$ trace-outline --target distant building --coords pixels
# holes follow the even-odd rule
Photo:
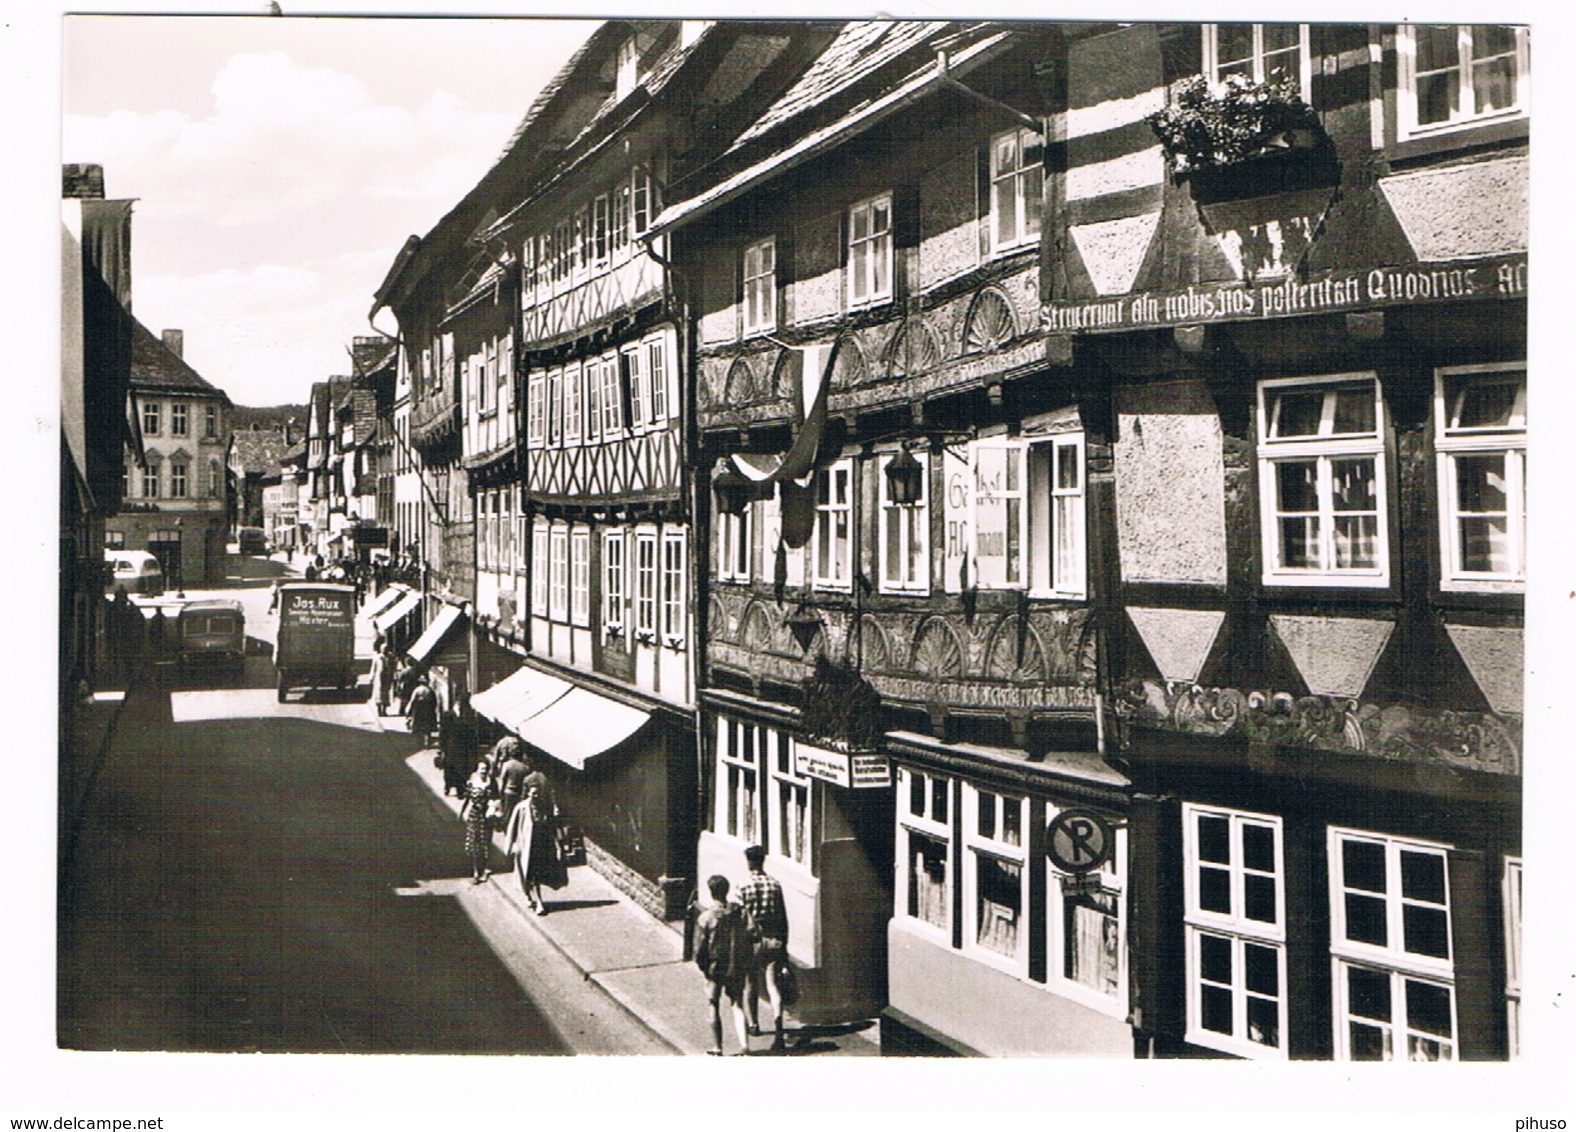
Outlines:
[[[290,427],[281,430],[254,428],[233,432],[227,459],[227,464],[234,488],[232,520],[235,528],[246,526],[267,528],[264,512],[264,483],[271,476],[277,482],[280,460],[292,445],[294,439]]]

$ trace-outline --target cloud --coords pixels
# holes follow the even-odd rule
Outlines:
[[[113,191],[141,198],[140,213],[154,218],[192,220],[227,229],[290,220],[358,198],[428,200],[446,205],[465,192],[496,159],[515,122],[508,114],[471,112],[459,98],[438,91],[416,109],[376,101],[360,79],[332,68],[301,66],[283,50],[233,55],[212,79],[210,105],[205,116],[193,117],[170,109],[147,114],[119,111],[100,116],[68,116],[64,123],[65,160],[98,162],[113,172]]]

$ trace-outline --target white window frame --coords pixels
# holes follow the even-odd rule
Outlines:
[[[490,533],[488,526],[489,519],[488,492],[482,492],[478,494],[475,514],[473,518],[473,534],[476,553],[477,569],[486,570],[491,568],[489,545]]]
[[[601,430],[602,438],[606,441],[617,439],[624,428],[619,354],[615,352],[603,356],[601,367],[603,421]]]
[[[1027,799],[1021,795],[1012,795],[964,781],[961,794],[963,816],[960,858],[968,862],[963,870],[963,952],[988,964],[1020,976],[1027,976],[1031,906],[1029,889]],[[1018,870],[1018,914],[1014,929],[1014,951],[1008,954],[980,942],[981,920],[979,870],[987,859]],[[1008,825],[1007,816],[1015,808],[1017,812],[1018,843],[1014,844],[1001,835]],[[980,831],[982,808],[988,805],[993,812],[994,833],[989,835]]]
[[[948,776],[899,765],[896,779],[897,843],[894,917],[909,930],[927,935],[947,947],[951,947],[955,887],[957,883],[958,855],[951,823],[957,800],[956,780]],[[941,844],[946,852],[941,924],[937,924],[910,911],[910,905],[918,900],[911,883],[911,867],[914,857],[914,839],[916,835]],[[911,800],[916,779],[920,785],[923,802],[922,812],[913,812]],[[934,810],[937,785],[946,799],[946,813],[938,816]]]
[[[185,402],[176,401],[171,403],[170,421],[172,437],[185,437],[190,435],[190,408]]]
[[[162,402],[150,400],[144,400],[142,404],[142,431],[144,435],[159,435],[162,424]]]
[[[545,435],[545,446],[552,448],[560,447],[563,442],[563,426],[564,408],[563,387],[565,374],[563,367],[556,366],[547,370],[546,405],[547,417]]]
[[[565,404],[564,417],[564,440],[566,445],[577,445],[581,442],[584,401],[582,367],[578,362],[565,366],[563,384]]]
[[[497,504],[502,507],[501,514],[497,519],[499,534],[498,558],[495,562],[495,570],[500,573],[512,573],[515,568],[516,549],[514,543],[516,533],[512,510],[515,492],[514,486],[502,488],[497,497]]]
[[[766,757],[768,782],[767,811],[768,840],[764,843],[770,854],[803,870],[808,875],[813,867],[813,850],[818,837],[813,802],[813,779],[797,772],[796,743],[792,737],[774,729],[767,729]],[[799,832],[797,838],[789,835],[796,826]]]
[[[590,627],[591,588],[590,581],[590,532],[588,528],[576,527],[570,532],[570,565],[569,569],[570,591],[570,623],[578,627]]]
[[[1309,24],[1298,24],[1297,73],[1298,91],[1305,102],[1311,101],[1312,68]],[[1209,82],[1218,87],[1224,81],[1220,73],[1219,44],[1218,35],[1221,24],[1204,24],[1203,29],[1203,72]],[[1250,78],[1256,83],[1266,82],[1264,31],[1264,23],[1251,23],[1253,42],[1250,59]]]
[[[172,459],[169,464],[169,479],[170,499],[181,499],[188,498],[189,486],[189,465],[186,461]]]
[[[532,369],[527,378],[527,445],[531,448],[540,448],[545,444],[546,371],[542,369]]]
[[[1504,863],[1503,898],[1506,959],[1506,1005],[1509,1046],[1508,1053],[1511,1060],[1519,1059],[1520,1048],[1520,1024],[1522,989],[1522,860],[1518,857],[1506,857]]]
[[[719,715],[717,721],[716,774],[714,832],[748,845],[759,843],[762,835],[760,797],[764,780],[765,728]]]
[[[1084,433],[1072,432],[1030,441],[1028,453],[1028,515],[1026,553],[1030,595],[1037,597],[1083,599],[1087,596],[1087,472]]]
[[[887,469],[898,453],[885,453],[878,456],[876,472],[879,494],[880,519],[878,537],[880,592],[899,594],[927,594],[930,590],[930,461],[928,451],[917,451],[910,454],[920,466],[921,497],[912,504],[899,504],[891,501]],[[894,549],[898,555],[897,570],[892,570]],[[905,546],[911,553],[900,553]],[[903,545],[894,548],[894,540]]]
[[[567,622],[569,618],[569,532],[567,527],[555,524],[549,530],[549,619],[558,622]]]
[[[628,425],[631,431],[638,431],[649,425],[648,408],[649,404],[644,353],[640,344],[633,344],[622,348],[619,355],[621,368],[626,377],[629,403],[629,418]]]
[[[1478,126],[1521,119],[1529,115],[1531,90],[1528,30],[1525,26],[1512,28],[1515,42],[1514,55],[1516,68],[1515,99],[1511,106],[1481,113],[1465,109],[1474,98],[1470,66],[1473,25],[1436,25],[1455,27],[1457,32],[1458,112],[1455,117],[1442,122],[1419,124],[1418,119],[1417,84],[1418,78],[1416,25],[1403,23],[1396,26],[1397,66],[1397,140],[1402,141],[1474,128]]]
[[[850,592],[852,584],[852,547],[856,520],[854,462],[851,458],[843,458],[814,473],[814,500],[815,522],[811,545],[813,589],[836,592]],[[845,529],[840,537],[834,532],[840,516]],[[821,497],[824,484],[828,500],[823,504]],[[822,570],[823,556],[831,570]],[[839,483],[842,489],[840,498],[838,490]]]
[[[205,438],[216,438],[218,434],[218,410],[216,405],[210,403],[205,406]]]
[[[1492,365],[1446,367],[1435,370],[1435,447],[1437,455],[1441,545],[1441,588],[1450,591],[1477,592],[1522,592],[1526,584],[1526,467],[1527,382],[1524,362]],[[1506,490],[1506,536],[1510,569],[1501,572],[1465,570],[1461,565],[1461,515],[1456,464],[1461,455],[1504,455]],[[1450,422],[1455,410],[1449,395],[1453,379],[1520,373],[1519,391],[1509,424],[1503,427],[1453,428]]]
[[[1257,402],[1259,486],[1261,519],[1262,581],[1266,586],[1381,587],[1390,585],[1389,523],[1390,509],[1386,445],[1387,417],[1381,386],[1374,371],[1263,380],[1258,385]],[[1342,567],[1335,564],[1333,461],[1345,459],[1371,459],[1376,504],[1373,566]],[[1281,463],[1315,461],[1320,563],[1313,567],[1292,567],[1281,564],[1280,529],[1276,469]],[[1326,398],[1318,435],[1272,438],[1272,394],[1303,387],[1326,387]],[[1340,434],[1334,433],[1335,386],[1370,383],[1373,393],[1374,428],[1371,432]]]
[[[668,376],[671,368],[667,363],[666,346],[666,335],[660,334],[647,339],[644,344],[644,358],[647,395],[647,407],[649,422],[652,426],[659,426],[667,422],[670,416],[671,399]]]
[[[531,577],[532,611],[533,616],[545,618],[549,615],[549,527],[545,522],[537,521],[533,526],[531,545]]]
[[[634,535],[634,636],[643,643],[654,643],[657,629],[659,568],[658,563],[658,536],[655,530],[637,530]]]
[[[978,440],[972,445],[970,474],[972,482],[970,525],[970,576],[980,589],[1023,589],[1027,587],[1028,539],[1028,452],[1026,442],[1017,439],[992,438]],[[1003,551],[1001,555],[981,555],[981,539],[989,533],[980,519],[984,507],[1001,507]],[[1002,483],[988,491],[982,486],[983,456],[986,452],[1003,452]],[[1000,577],[986,577],[980,560],[985,557],[1000,558],[1003,564]],[[1015,463],[1018,470],[1017,485],[1012,488],[1009,473]],[[1011,548],[1015,529],[1017,543],[1015,575]]]
[[[1042,227],[1044,179],[1044,137],[1041,131],[1020,127],[992,136],[989,153],[990,201],[989,231],[992,253],[1002,253],[1038,243]],[[1040,156],[1037,162],[1024,157],[1031,147],[1037,147]],[[1010,220],[1010,231],[1003,234],[1003,223]]]
[[[741,315],[744,336],[770,332],[776,329],[776,237],[768,237],[744,247],[741,254]]]
[[[1069,877],[1048,860],[1046,872],[1047,898],[1044,905],[1049,919],[1047,968],[1049,987],[1061,996],[1084,1004],[1115,1017],[1126,1017],[1128,996],[1128,968],[1126,879],[1128,871],[1128,838],[1126,825],[1115,827],[1114,850],[1103,866],[1085,877],[1098,880],[1101,896],[1114,899],[1116,915],[1117,965],[1114,988],[1111,993],[1103,992],[1067,975],[1066,968],[1071,946],[1067,930],[1068,900],[1062,882]],[[1053,803],[1046,803],[1046,822],[1052,821],[1063,811]]]
[[[750,501],[738,513],[716,510],[714,527],[717,533],[717,576],[719,581],[748,584],[752,579],[752,544],[754,520],[754,504]]]
[[[893,296],[893,194],[888,191],[854,203],[848,210],[847,256],[848,262],[847,274],[848,304],[850,309],[873,305],[891,300]],[[878,214],[884,211],[885,227],[876,229]]]
[[[604,531],[602,550],[602,621],[604,633],[622,633],[625,623],[626,583],[625,532],[621,530]]]
[[[158,462],[150,460],[142,467],[141,480],[141,498],[150,499],[159,498],[160,484],[160,474]]]
[[[1443,989],[1449,994],[1451,1025],[1447,1061],[1459,1059],[1460,1032],[1454,983],[1454,926],[1451,904],[1448,845],[1334,826],[1328,830],[1334,1042],[1336,1060],[1351,1060],[1349,1023],[1352,1019],[1347,972],[1356,967],[1389,977],[1392,1014],[1387,1023],[1392,1033],[1392,1058],[1405,1055],[1403,1044],[1413,1035],[1407,1016],[1406,984],[1409,980]],[[1386,889],[1382,894],[1355,888],[1349,891],[1362,898],[1383,899],[1386,918],[1386,945],[1348,939],[1344,875],[1344,847],[1355,841],[1383,847],[1385,855]],[[1450,956],[1438,957],[1405,949],[1404,918],[1407,906],[1444,911],[1445,921],[1444,937]],[[1444,904],[1407,896],[1403,890],[1401,854],[1405,852],[1438,858],[1444,887]],[[1438,1035],[1421,1032],[1429,1040],[1438,1040]],[[1381,1020],[1369,1020],[1378,1028]]]
[[[1286,938],[1284,840],[1282,820],[1277,816],[1189,803],[1182,805],[1187,994],[1186,1040],[1200,1046],[1255,1059],[1285,1060],[1287,1056],[1289,1003],[1286,980]],[[1250,945],[1274,951],[1277,958],[1278,1046],[1270,1046],[1250,1039],[1247,1008],[1249,992],[1246,981],[1246,948]],[[1204,935],[1228,941],[1232,952],[1232,998],[1233,1030],[1230,1035],[1203,1028],[1201,988],[1204,983],[1201,959],[1201,939]],[[1245,890],[1248,876],[1265,876],[1262,870],[1248,869],[1244,856],[1242,830],[1246,825],[1272,829],[1274,838],[1275,921],[1271,923],[1246,917]],[[1197,830],[1200,816],[1228,822],[1229,861],[1225,863],[1200,860]],[[1201,907],[1199,875],[1204,868],[1227,872],[1231,911],[1225,912]],[[1255,992],[1254,997],[1263,1000],[1266,996]]]
[[[659,597],[661,608],[661,630],[663,643],[667,648],[678,649],[683,647],[687,638],[686,607],[687,603],[686,582],[687,539],[684,530],[663,531],[660,562]]]

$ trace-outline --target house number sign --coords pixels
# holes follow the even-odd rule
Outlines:
[[[1048,829],[1048,853],[1053,863],[1064,872],[1079,874],[1097,869],[1110,859],[1114,844],[1114,832],[1111,825],[1100,816],[1087,811],[1069,810],[1061,813],[1050,822]]]

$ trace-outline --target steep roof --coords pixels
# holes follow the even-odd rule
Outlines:
[[[230,463],[245,473],[256,473],[265,474],[277,471],[280,461],[291,446],[286,444],[284,431],[263,429],[249,430],[232,432],[232,453]]]
[[[205,380],[183,359],[166,347],[161,338],[133,318],[132,331],[131,385],[134,391],[184,392],[214,396],[228,402],[228,398],[224,391]]]

